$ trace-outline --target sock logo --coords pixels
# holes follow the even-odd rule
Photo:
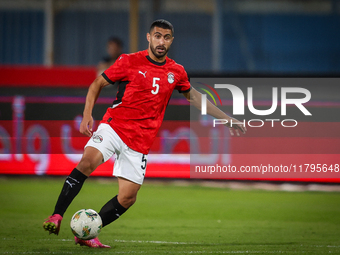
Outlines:
[[[67,180],[66,179],[66,183],[72,188],[75,184],[76,183],[71,183]]]
[[[120,213],[119,215],[117,208],[114,208],[116,212],[115,211],[115,215],[119,218],[120,217]]]

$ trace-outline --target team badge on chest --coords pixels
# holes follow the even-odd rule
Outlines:
[[[171,73],[168,73],[168,81],[171,85],[175,80],[175,77],[173,73],[169,72]]]

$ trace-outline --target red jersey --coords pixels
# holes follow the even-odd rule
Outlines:
[[[149,56],[147,49],[133,54],[124,54],[120,56],[116,62],[101,75],[110,83],[118,82],[118,90],[116,99],[113,103],[112,107],[108,108],[101,123],[108,123],[115,131],[125,143],[129,147],[134,150],[147,155],[162,123],[166,107],[174,89],[182,93],[190,91],[190,85],[187,74],[182,66],[178,64],[173,60],[167,57],[163,63],[159,63],[152,60]]]

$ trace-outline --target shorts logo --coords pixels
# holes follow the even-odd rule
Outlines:
[[[171,85],[173,83],[175,79],[174,74],[170,72],[169,74],[168,72],[168,81]]]
[[[93,141],[96,143],[101,143],[103,141],[103,137],[100,135],[94,135],[93,137]]]

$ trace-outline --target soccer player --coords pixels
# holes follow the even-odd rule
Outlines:
[[[80,133],[91,137],[86,145],[81,160],[66,179],[52,215],[42,224],[45,230],[58,235],[62,218],[66,210],[81,188],[84,182],[97,167],[115,154],[116,160],[114,166],[113,173],[118,179],[118,194],[105,204],[99,212],[104,227],[117,219],[129,208],[135,203],[137,194],[143,182],[147,163],[147,155],[162,122],[165,110],[174,88],[182,93],[190,103],[200,109],[201,105],[201,94],[190,86],[187,75],[183,67],[166,56],[174,39],[174,28],[170,22],[163,20],[155,20],[151,26],[147,38],[149,45],[147,50],[134,53],[121,55],[115,63],[111,66],[90,85],[86,98],[82,121],[80,125]],[[92,133],[93,120],[92,115],[92,110],[102,88],[118,81],[118,90],[116,98],[112,106],[108,108],[96,132]],[[207,106],[207,113],[216,118],[231,120],[236,123],[236,119],[231,118],[208,101]],[[101,243],[97,238],[89,240],[82,240],[75,237],[75,242],[90,247],[106,248],[110,246]],[[239,131],[245,133],[245,127],[238,124],[229,127],[231,135],[239,135]]]

